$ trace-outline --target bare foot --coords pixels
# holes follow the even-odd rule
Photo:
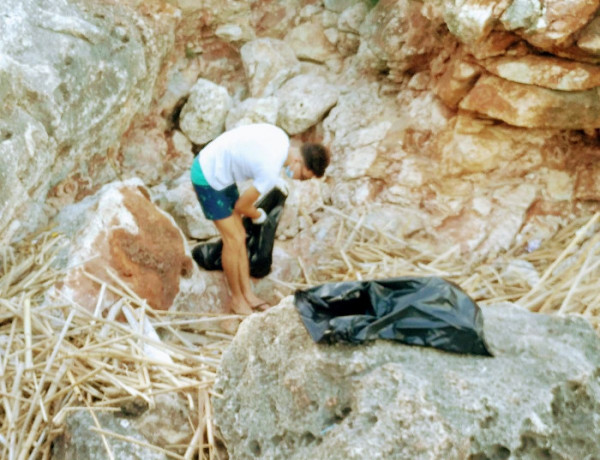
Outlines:
[[[251,307],[248,303],[244,298],[240,299],[236,299],[232,298],[228,306],[229,310],[236,314],[243,315],[248,315],[254,312]]]
[[[247,295],[246,294],[245,299],[252,309],[260,311],[264,311],[270,307],[270,304],[252,293],[251,293]]]

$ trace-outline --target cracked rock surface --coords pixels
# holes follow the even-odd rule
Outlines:
[[[224,397],[213,399],[216,419],[232,459],[466,459],[597,458],[600,454],[600,443],[597,434],[600,429],[600,341],[586,320],[534,314],[511,304],[500,304],[483,308],[486,338],[495,356],[491,358],[446,353],[434,349],[408,346],[380,340],[363,346],[337,345],[318,345],[313,343],[300,320],[289,297],[264,314],[253,315],[244,321],[223,360],[215,390]]]

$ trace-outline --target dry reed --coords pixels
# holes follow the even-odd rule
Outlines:
[[[76,410],[87,410],[94,419],[93,431],[101,436],[109,458],[113,458],[109,442],[112,437],[139,444],[163,453],[170,458],[219,459],[218,432],[213,425],[211,397],[221,397],[211,391],[222,354],[232,339],[231,335],[206,329],[205,325],[215,321],[216,317],[206,314],[154,311],[115,277],[111,285],[101,282],[100,297],[109,289],[121,298],[106,318],[97,310],[92,313],[70,302],[48,305],[44,301],[46,292],[63,274],[52,265],[57,253],[66,242],[56,235],[45,233],[32,240],[5,250],[0,261],[0,458],[11,460],[50,458],[52,441],[60,435],[67,415]],[[573,221],[531,253],[522,244],[491,260],[467,263],[457,246],[439,254],[422,253],[412,248],[408,242],[364,225],[364,219],[353,219],[335,210],[330,210],[340,219],[336,244],[329,251],[326,265],[309,267],[299,257],[304,283],[278,282],[284,291],[330,281],[410,276],[441,276],[458,284],[482,306],[503,301],[516,302],[534,311],[585,316],[597,330],[600,326],[600,294],[596,288],[600,267],[600,238],[597,233],[599,215]],[[155,395],[173,391],[185,395],[190,408],[192,431],[191,441],[186,446],[154,446],[110,432],[101,426],[95,413],[100,410],[118,410],[130,400],[142,400],[152,407]],[[119,311],[128,316],[128,324],[113,320]],[[168,338],[161,339],[154,331],[159,331]]]

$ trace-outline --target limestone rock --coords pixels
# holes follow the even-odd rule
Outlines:
[[[508,56],[493,58],[482,63],[487,71],[507,80],[520,83],[565,91],[579,91],[586,90],[600,86],[600,67],[593,65],[552,57],[533,55],[513,58]]]
[[[444,2],[444,18],[449,30],[454,35],[462,42],[467,44],[477,42],[483,40],[491,31],[498,19],[510,2],[509,0],[494,0],[490,1],[480,0],[452,0],[448,2]],[[520,2],[515,0],[512,4]]]
[[[219,235],[213,222],[205,218],[192,185],[189,170],[170,184],[162,184],[152,189],[152,196],[158,206],[162,209],[170,214],[186,236],[200,240],[205,240]]]
[[[109,270],[152,307],[158,309],[165,309],[182,304],[193,303],[196,308],[210,310],[210,305],[196,305],[195,299],[202,295],[205,285],[189,254],[187,243],[172,217],[160,209],[150,201],[150,194],[139,179],[132,179],[121,183],[108,184],[97,193],[74,205],[65,208],[57,217],[58,225],[57,230],[71,238],[72,242],[63,258],[66,272],[65,280],[55,287],[65,297],[92,311],[99,302],[100,285],[86,276],[86,272],[110,284],[116,283],[106,272]],[[102,311],[112,305],[117,297],[107,290],[99,306]]]
[[[360,35],[367,47],[380,59],[386,62],[389,72],[388,77],[394,80],[401,80],[405,71],[415,72],[426,68],[429,60],[439,53],[444,44],[445,35],[442,31],[443,19],[435,14],[428,15],[427,11],[420,2],[398,2],[394,0],[381,0],[369,12],[360,27]]]
[[[300,65],[291,47],[285,41],[269,38],[261,38],[244,44],[240,50],[245,72],[247,76],[251,97],[264,97],[272,95],[285,81],[299,72]]]
[[[596,434],[600,428],[600,341],[591,326],[583,319],[535,314],[510,304],[501,304],[483,308],[485,336],[494,357],[480,357],[448,353],[430,348],[406,346],[388,341],[377,341],[359,346],[314,344],[306,331],[289,297],[264,314],[253,315],[244,321],[223,359],[215,390],[224,397],[213,399],[216,421],[232,458],[241,459],[285,458],[290,459],[390,459],[539,458],[543,456],[559,458],[592,458],[600,455],[600,443]]]
[[[585,51],[596,55],[600,54],[600,18],[595,18],[582,30],[577,41],[577,46]]]
[[[338,91],[336,87],[330,84],[323,77],[308,75],[298,75],[287,82],[277,91],[276,95],[280,103],[278,115],[278,124],[291,135],[303,132],[320,121],[324,114],[336,104],[338,97]]]
[[[232,99],[225,88],[210,81],[200,78],[192,88],[190,96],[181,111],[180,122],[181,131],[194,143],[203,145],[209,142],[223,132],[227,114],[232,105]]]
[[[131,418],[131,425],[137,430],[152,444],[157,446],[183,444],[190,442],[193,435],[189,420],[192,415],[186,398],[181,395],[171,391],[170,393],[158,394],[153,397],[153,406],[139,415]]]
[[[565,45],[572,39],[573,35],[582,29],[593,17],[600,4],[598,0],[571,1],[567,0],[554,0],[546,2],[541,2],[530,0],[514,0],[506,10],[500,19],[506,30],[524,29],[522,36],[529,42],[535,46],[546,49],[556,45]]]
[[[337,29],[341,32],[359,33],[360,27],[369,10],[367,3],[361,2],[344,10],[340,15],[337,24]]]
[[[67,460],[76,460],[80,459],[101,460],[108,458],[106,447],[100,434],[95,433],[89,429],[97,426],[88,411],[81,410],[75,412],[67,417],[65,431],[54,443],[52,457]],[[130,442],[111,436],[105,436],[112,454],[115,458],[133,460],[168,460],[166,455],[153,449],[142,446],[149,441],[133,427],[127,418],[118,418],[109,413],[97,412],[96,416],[100,425],[104,429],[135,440],[143,444],[142,445]]]
[[[307,217],[323,206],[323,199],[320,188],[320,182],[310,180],[301,182],[295,181],[289,187],[290,191],[286,200],[285,205],[281,214],[276,236],[281,237],[291,238],[295,236],[301,231],[310,227],[314,222]]]
[[[44,205],[50,189],[68,177],[78,175],[88,181],[86,193],[95,186],[115,179],[115,171],[107,160],[110,152],[118,148],[119,139],[138,111],[147,110],[165,57],[173,45],[176,9],[169,5],[153,3],[138,11],[127,4],[87,1],[77,2],[42,2],[35,0],[7,0],[0,3],[0,28],[2,32],[2,55],[0,59],[0,98],[2,102],[0,117],[0,238],[4,243],[12,237],[21,237],[45,222],[54,209]]]
[[[481,76],[474,87],[458,106],[462,109],[480,113],[489,117],[502,120],[511,125],[532,128],[577,129],[593,128],[600,127],[600,100],[597,89],[569,92],[552,90],[531,85],[526,85],[509,81],[491,75]]]
[[[257,123],[265,123],[276,124],[279,107],[279,100],[273,96],[262,98],[249,98],[244,100],[239,104],[231,109],[226,120],[226,129],[228,130],[241,125]]]
[[[336,48],[327,37],[324,29],[321,23],[316,20],[305,22],[290,30],[285,39],[299,59],[305,59],[322,63],[328,60],[336,57]]]

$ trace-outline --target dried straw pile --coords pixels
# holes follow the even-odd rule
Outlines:
[[[121,300],[109,316],[93,315],[73,304],[45,308],[41,303],[44,292],[62,275],[50,265],[64,240],[49,234],[45,234],[33,241],[7,251],[2,258],[0,291],[0,459],[50,458],[51,441],[60,434],[65,417],[70,411],[85,409],[93,415],[102,410],[117,410],[128,401],[141,398],[152,404],[154,395],[164,392],[184,393],[194,416],[188,421],[195,434],[189,446],[146,446],[164,453],[171,458],[219,458],[217,433],[213,429],[209,395],[221,356],[232,336],[207,330],[206,325],[222,319],[208,316],[150,311],[143,301],[116,280],[113,286],[103,286],[120,294]],[[285,284],[290,288],[311,286],[322,282],[402,276],[442,276],[457,283],[482,305],[503,301],[514,301],[536,311],[582,314],[599,328],[600,296],[595,284],[600,270],[600,247],[597,234],[599,214],[572,222],[534,252],[527,252],[521,244],[491,261],[467,265],[455,247],[443,254],[418,253],[406,242],[364,225],[362,219],[354,220],[328,207],[340,220],[337,243],[331,250],[328,265],[309,272],[303,265],[305,282],[293,285]],[[510,267],[535,268],[537,278],[527,283],[524,276],[510,276]],[[97,426],[93,429],[102,435],[109,458],[113,458],[107,439],[120,436],[102,428],[94,417]],[[139,324],[137,329],[113,320],[117,308],[129,316],[130,324]],[[168,332],[169,340],[158,341],[154,329]]]
[[[95,431],[102,435],[108,458],[115,459],[107,440],[111,437],[124,438],[101,428],[95,415],[97,411],[118,410],[127,401],[143,399],[152,406],[154,395],[166,392],[179,392],[186,395],[193,416],[189,422],[195,434],[189,446],[145,446],[162,452],[170,458],[219,458],[212,424],[210,394],[222,353],[232,339],[230,335],[212,331],[194,332],[194,328],[205,329],[205,324],[222,319],[204,315],[189,319],[194,315],[152,311],[123,285],[104,286],[120,294],[119,308],[140,325],[137,330],[126,323],[95,316],[73,304],[45,308],[41,303],[44,292],[62,275],[50,266],[57,252],[65,241],[53,235],[45,234],[34,241],[6,251],[2,259],[0,286],[0,420],[0,459],[24,459],[51,458],[51,443],[60,433],[66,416],[73,410],[88,410],[96,423]],[[169,332],[170,342],[159,342],[158,336],[148,332],[148,319],[153,326]],[[124,439],[136,444],[141,444],[137,439]]]

